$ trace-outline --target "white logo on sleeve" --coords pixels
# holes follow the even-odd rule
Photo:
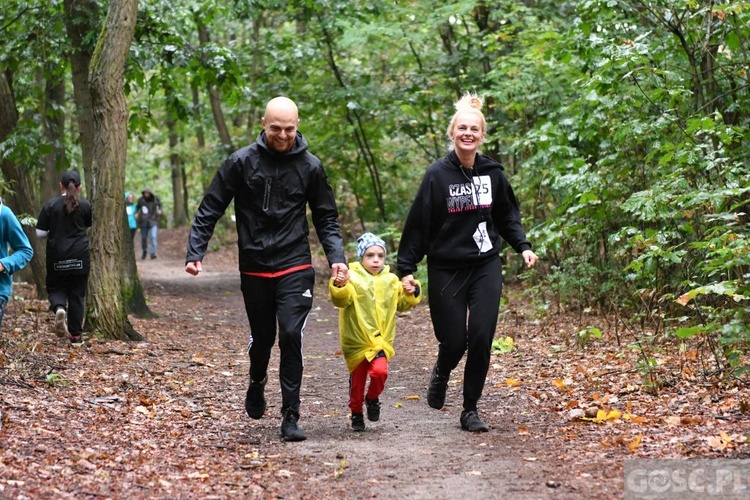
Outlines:
[[[312,297],[312,295],[310,289],[306,289],[305,292],[302,293],[302,296],[308,298]]]

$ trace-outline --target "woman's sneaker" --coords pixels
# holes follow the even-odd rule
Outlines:
[[[288,442],[304,441],[306,437],[302,429],[298,425],[299,414],[295,411],[291,409],[287,409],[282,414],[281,434],[284,440]]]
[[[429,406],[435,409],[442,409],[444,405],[448,382],[451,375],[439,375],[438,370],[437,363],[433,369],[429,383],[427,395],[427,401]]]
[[[58,308],[55,314],[55,332],[56,336],[60,338],[64,338],[68,336],[67,318],[67,314],[65,308]]]

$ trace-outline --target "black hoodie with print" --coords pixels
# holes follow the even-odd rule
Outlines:
[[[414,273],[420,261],[426,254],[428,265],[438,268],[460,268],[478,265],[498,256],[504,238],[519,253],[531,248],[521,224],[518,202],[500,164],[485,155],[477,154],[474,167],[468,170],[462,166],[455,152],[452,151],[427,169],[407,217],[399,246],[397,262],[398,273],[401,277]]]

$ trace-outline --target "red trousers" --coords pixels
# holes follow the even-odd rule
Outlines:
[[[349,407],[352,413],[362,413],[365,394],[365,386],[369,374],[370,382],[367,392],[366,397],[371,400],[377,399],[384,389],[388,374],[388,366],[386,356],[375,357],[370,363],[365,359],[354,371],[350,376],[350,394]]]

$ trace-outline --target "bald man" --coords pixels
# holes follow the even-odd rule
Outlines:
[[[250,360],[249,383],[244,408],[251,418],[260,419],[266,410],[265,391],[270,355],[278,334],[280,357],[279,375],[282,399],[281,435],[285,441],[301,441],[307,438],[298,425],[303,364],[302,338],[308,314],[312,307],[315,272],[312,266],[308,240],[309,228],[305,211],[309,204],[316,233],[323,247],[333,276],[340,274],[349,279],[334,196],[320,160],[309,152],[307,142],[297,128],[299,122],[297,104],[285,97],[277,97],[268,102],[262,122],[263,130],[254,143],[233,153],[218,170],[197,211],[189,234],[185,270],[192,275],[198,275],[217,221],[223,216],[230,202],[234,200],[242,291],[250,329],[248,352]]]

